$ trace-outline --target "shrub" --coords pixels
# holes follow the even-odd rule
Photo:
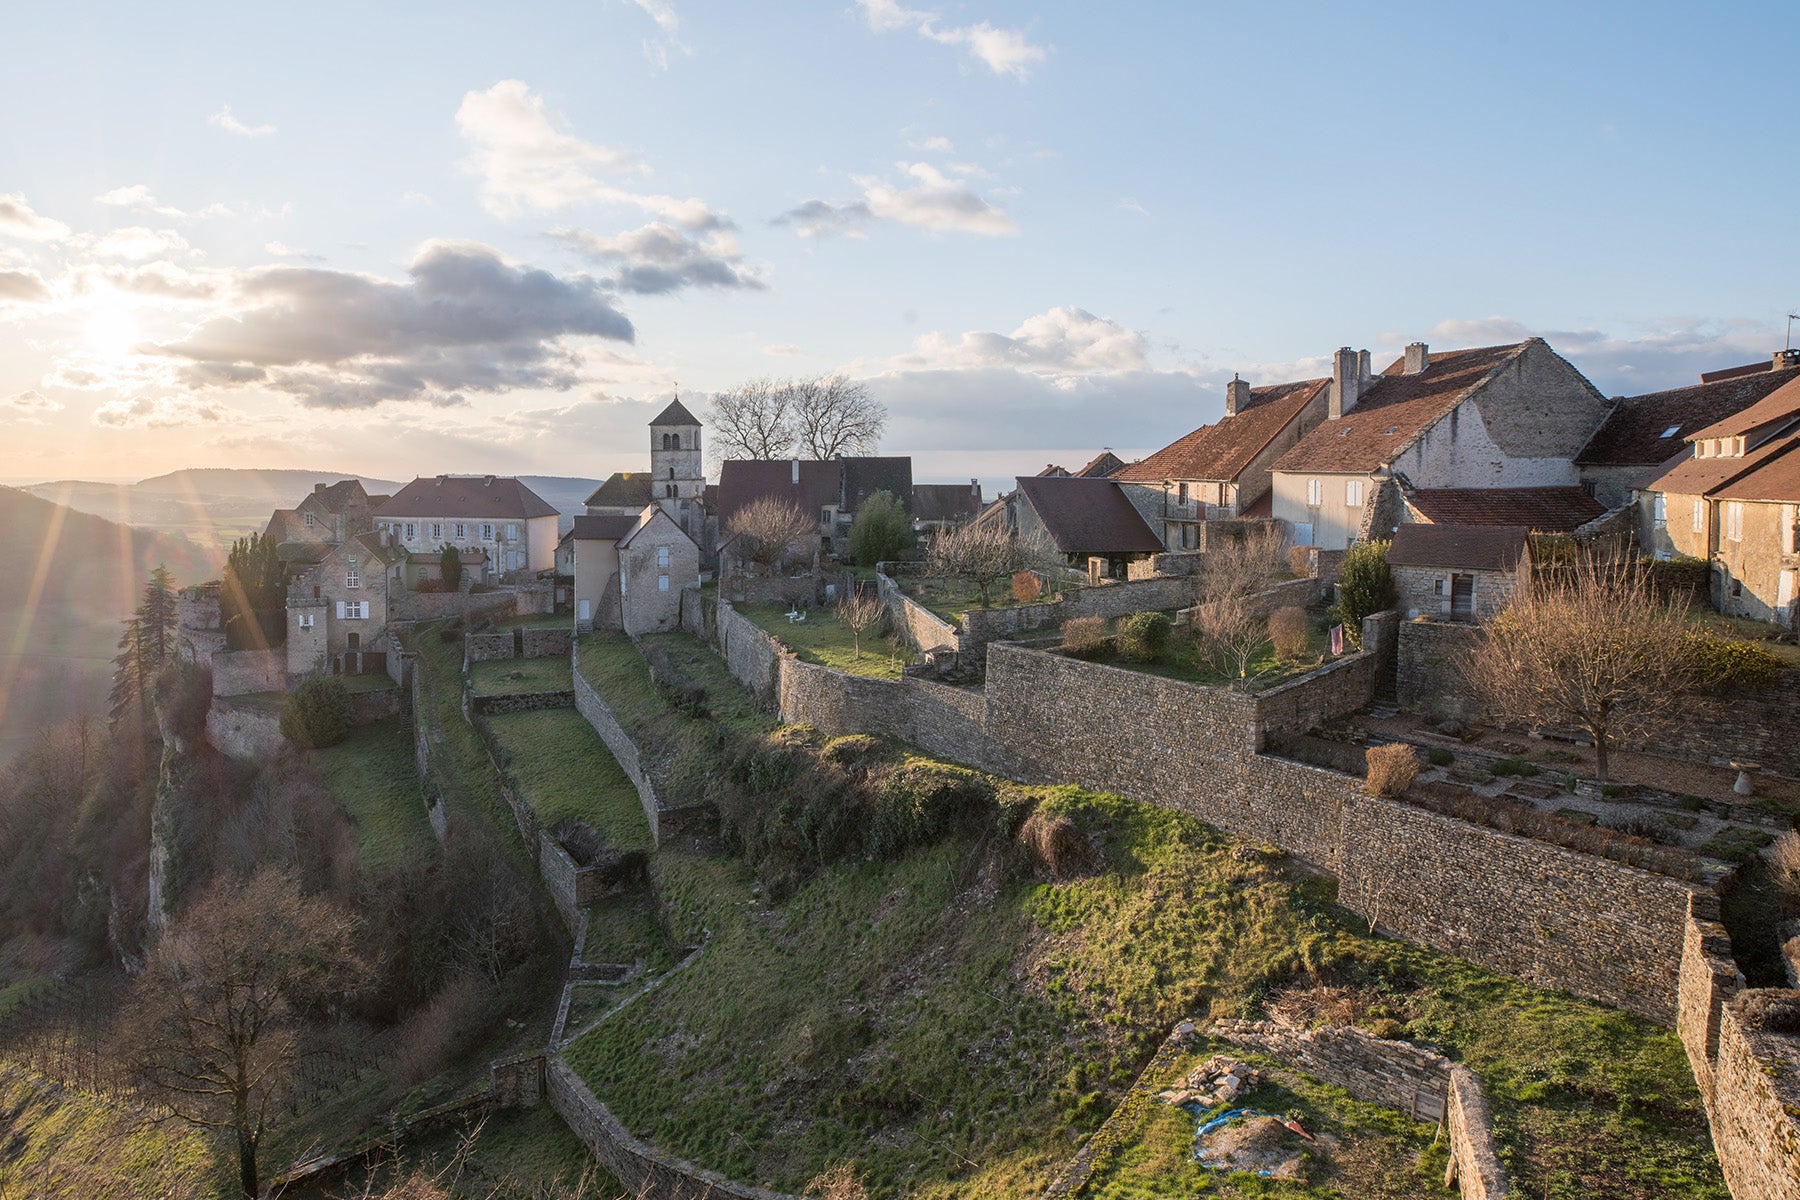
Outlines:
[[[1648,814],[1633,814],[1602,821],[1604,827],[1625,835],[1662,843],[1678,840],[1670,826]]]
[[[1791,894],[1800,894],[1800,833],[1790,830],[1778,836],[1769,848],[1767,856],[1773,877],[1782,889]]]
[[[1361,623],[1367,616],[1396,607],[1398,595],[1386,558],[1390,543],[1384,539],[1357,543],[1347,550],[1342,565],[1338,587],[1339,603],[1347,632],[1355,641],[1360,639]]]
[[[291,742],[303,748],[314,749],[330,746],[343,740],[352,722],[353,712],[348,692],[341,680],[325,677],[314,677],[304,681],[288,698],[280,719],[281,733]]]
[[[1287,606],[1276,610],[1268,619],[1268,632],[1276,654],[1283,660],[1294,661],[1306,653],[1309,629],[1309,620],[1304,609],[1297,606]]]
[[[878,858],[890,858],[932,843],[959,828],[986,820],[994,806],[994,790],[977,772],[924,760],[912,760],[883,772],[876,781],[868,850]]]
[[[1541,768],[1523,759],[1510,757],[1496,761],[1490,769],[1492,775],[1499,777],[1518,777],[1527,778],[1534,777],[1541,773]]]
[[[1108,621],[1099,617],[1082,617],[1068,620],[1062,625],[1063,648],[1066,653],[1083,658],[1096,657],[1105,650],[1108,639]]]
[[[1121,652],[1130,660],[1149,663],[1159,661],[1168,643],[1173,624],[1167,615],[1156,612],[1140,612],[1121,619],[1118,634]]]
[[[1286,556],[1288,565],[1292,574],[1297,577],[1307,577],[1312,573],[1313,553],[1314,547],[1301,545],[1297,545],[1289,548]]]
[[[1707,630],[1693,630],[1684,641],[1694,675],[1702,686],[1721,691],[1769,684],[1778,676],[1782,668],[1782,661],[1765,647],[1744,638],[1722,636]]]
[[[1037,572],[1027,569],[1015,573],[1011,582],[1012,595],[1019,604],[1030,604],[1038,601],[1043,589],[1043,581]]]
[[[1431,747],[1427,753],[1428,761],[1434,766],[1444,767],[1452,764],[1455,756],[1452,751],[1444,747]]]
[[[1419,767],[1417,755],[1411,746],[1403,743],[1394,743],[1386,745],[1371,747],[1366,752],[1367,771],[1365,789],[1369,794],[1387,798],[1397,797],[1404,793],[1418,775]]]
[[[1018,840],[1036,869],[1059,881],[1071,878],[1087,868],[1091,857],[1089,844],[1079,831],[1074,821],[1064,815],[1050,815],[1040,810],[1032,813],[1019,831]]]
[[[1800,1033],[1800,998],[1789,992],[1758,990],[1750,993],[1736,1004],[1736,1014],[1742,1024],[1748,1027],[1773,1033],[1790,1034]]]
[[[910,518],[903,507],[889,491],[881,490],[867,497],[859,507],[849,534],[850,552],[859,566],[872,567],[883,561],[897,561],[912,557],[916,550],[916,539]]]

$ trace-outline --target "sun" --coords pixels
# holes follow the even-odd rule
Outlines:
[[[142,340],[142,329],[136,313],[130,304],[117,298],[109,298],[100,301],[87,317],[83,332],[83,340],[87,349],[97,355],[108,358],[123,358]]]

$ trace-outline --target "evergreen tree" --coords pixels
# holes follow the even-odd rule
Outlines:
[[[440,573],[444,590],[453,592],[460,590],[462,564],[459,549],[453,544],[446,542],[440,553]]]
[[[134,711],[147,720],[154,683],[160,672],[175,661],[177,617],[176,598],[166,566],[159,565],[152,571],[134,615],[126,620],[118,646],[120,652],[113,660],[115,670],[109,700],[109,717],[115,724]]]
[[[221,591],[221,611],[229,649],[260,648],[284,642],[286,630],[284,573],[274,538],[255,533],[234,542],[225,569]]]
[[[861,504],[849,534],[851,552],[858,566],[871,567],[882,561],[898,561],[911,556],[916,549],[916,539],[910,518],[901,504],[891,493],[884,490],[875,492]]]

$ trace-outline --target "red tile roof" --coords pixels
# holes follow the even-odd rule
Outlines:
[[[1723,419],[1717,420],[1687,435],[1690,440],[1735,436],[1800,415],[1800,374],[1785,371],[1778,374],[1771,372],[1770,377],[1781,380],[1780,385],[1753,404]]]
[[[1056,547],[1064,553],[1151,553],[1163,551],[1163,543],[1113,481],[1106,479],[1034,476],[1017,478],[1021,498],[1031,505]]]
[[[1455,569],[1505,571],[1514,570],[1528,546],[1529,531],[1523,526],[1412,524],[1402,524],[1394,534],[1386,557],[1390,566],[1438,567]]]
[[[1789,447],[1790,439],[1777,438],[1740,457],[1686,457],[1645,485],[1643,490],[1679,494],[1706,495],[1755,469]]]
[[[1404,358],[1397,359],[1382,372],[1349,412],[1336,421],[1326,421],[1303,438],[1276,463],[1273,470],[1286,472],[1367,473],[1390,462],[1485,382],[1494,372],[1522,354],[1538,338],[1511,345],[1433,352],[1427,370],[1413,375],[1404,375]]]
[[[1409,505],[1420,513],[1428,524],[1451,526],[1518,526],[1541,532],[1569,532],[1604,514],[1605,508],[1580,486],[1562,487],[1473,489],[1413,489],[1405,495]]]
[[[1685,439],[1710,424],[1740,414],[1795,377],[1790,372],[1764,372],[1626,398],[1619,402],[1576,458],[1577,464],[1599,466],[1648,466],[1663,463],[1687,451]]]
[[[527,519],[558,515],[557,510],[516,478],[492,476],[440,476],[414,479],[377,510],[374,516],[388,518],[442,518],[456,520]]]
[[[1771,453],[1759,459],[1758,465],[1712,493],[1715,498],[1733,500],[1792,503],[1800,502],[1800,451],[1800,438],[1784,438],[1775,443]]]
[[[1236,415],[1223,417],[1217,423],[1200,428],[1164,448],[1113,474],[1113,478],[1123,481],[1149,483],[1164,481],[1232,481],[1331,384],[1327,378],[1253,388],[1249,402]]]

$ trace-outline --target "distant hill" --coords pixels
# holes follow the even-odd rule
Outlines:
[[[185,538],[150,530],[134,529],[39,498],[22,490],[0,487],[0,626],[0,750],[10,751],[39,727],[76,713],[103,709],[121,621],[133,611],[152,567],[165,564],[179,585],[217,577],[224,556]]]

